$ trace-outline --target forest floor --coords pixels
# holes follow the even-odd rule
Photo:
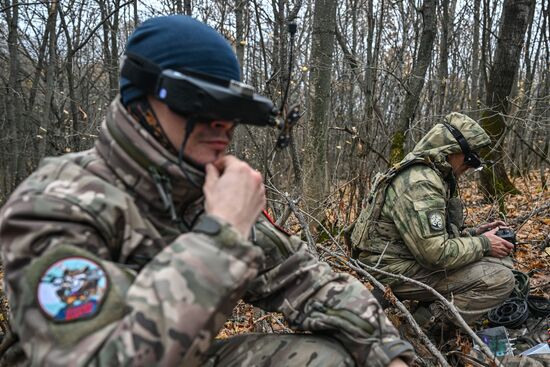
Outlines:
[[[522,194],[507,197],[505,201],[507,214],[505,218],[497,218],[498,206],[486,201],[477,185],[478,180],[472,180],[470,175],[470,182],[460,182],[461,189],[460,193],[466,209],[465,218],[465,224],[471,226],[499,219],[504,219],[516,233],[517,245],[513,255],[514,268],[530,275],[530,293],[550,299],[550,189],[548,179],[550,175],[550,170],[546,170],[546,190],[543,186],[539,172],[533,172],[528,176],[511,179]],[[292,332],[288,327],[282,315],[274,313],[265,313],[241,301],[235,308],[232,316],[218,335],[218,338],[226,338],[231,336],[248,332],[266,332],[283,333]],[[548,332],[548,318],[537,323],[540,337],[534,339],[542,339]],[[471,349],[471,340],[463,337],[458,346],[463,352]],[[403,318],[395,317],[396,309],[390,308],[387,312],[394,323],[406,322]],[[341,264],[337,266],[337,271],[346,271],[357,277],[356,272]],[[334,248],[330,240],[321,243],[322,246]],[[346,207],[345,203],[333,203],[334,208]],[[300,226],[295,223],[289,223],[292,231]],[[518,347],[517,353],[527,349]],[[371,288],[365,279],[360,279]],[[338,218],[337,214],[328,217]],[[421,354],[429,352],[419,352],[417,347],[417,353]],[[334,266],[334,261],[328,261]],[[486,322],[482,327],[488,327]],[[527,333],[524,328],[522,333]],[[419,345],[417,340],[414,344]]]

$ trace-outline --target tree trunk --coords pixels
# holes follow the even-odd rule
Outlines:
[[[423,88],[425,75],[431,61],[431,57],[433,50],[436,27],[436,0],[425,0],[422,9],[423,23],[423,27],[418,54],[415,61],[412,72],[407,81],[407,89],[404,104],[399,117],[397,125],[397,129],[394,133],[391,140],[390,157],[390,162],[393,163],[399,162],[404,156],[404,145],[408,128],[410,124],[414,119],[421,93]]]
[[[306,204],[313,215],[320,217],[321,211],[318,205],[325,196],[327,181],[326,163],[327,151],[328,122],[330,109],[331,75],[335,37],[336,21],[336,0],[316,0],[314,4],[314,15],[312,37],[310,83],[309,95],[311,110],[308,125],[308,138],[306,152],[306,171],[304,187],[306,194]]]
[[[236,33],[236,52],[237,56],[241,69],[241,78],[245,79],[243,73],[244,54],[246,42],[245,35],[244,16],[244,12],[247,7],[247,0],[236,0],[235,7]]]
[[[137,26],[139,23],[138,6],[138,0],[134,0],[133,7],[133,15],[134,27],[138,27]]]
[[[47,23],[47,29],[44,31],[49,34],[48,47],[48,53],[49,61],[46,67],[46,83],[44,103],[42,115],[44,117],[42,126],[43,130],[43,138],[38,149],[38,159],[43,158],[46,154],[46,149],[52,137],[51,136],[50,126],[52,119],[50,115],[54,89],[55,88],[57,57],[56,53],[57,41],[56,25],[58,0],[53,0],[50,5],[49,12],[49,17]]]
[[[519,193],[508,177],[503,162],[503,155],[502,140],[506,127],[504,117],[509,112],[509,104],[507,98],[511,93],[515,75],[518,71],[520,56],[523,45],[531,9],[535,4],[535,0],[505,0],[503,7],[498,40],[496,45],[495,54],[489,77],[486,100],[486,109],[482,112],[481,124],[490,136],[493,146],[483,150],[483,156],[496,162],[493,167],[483,170],[481,174],[481,184],[485,192],[491,197],[499,200],[501,211],[504,210],[503,195],[507,193]]]
[[[107,69],[109,78],[109,98],[110,100],[114,99],[117,94],[119,89],[118,84],[118,79],[119,75],[118,68],[118,30],[119,18],[120,0],[114,0],[112,13],[108,3],[101,0],[98,1],[102,18],[106,20],[103,23],[103,48],[105,68]]]
[[[22,155],[20,153],[21,145],[20,136],[23,130],[22,125],[22,104],[20,99],[22,95],[22,89],[19,81],[20,77],[19,38],[18,32],[19,14],[19,5],[18,0],[14,0],[12,3],[6,2],[6,15],[8,26],[8,37],[9,71],[8,82],[5,94],[7,102],[6,105],[6,115],[9,139],[8,144],[11,148],[12,157],[6,157],[9,161],[8,166],[8,172],[11,177],[8,181],[8,190],[11,191],[22,179],[26,175],[23,171],[24,164]]]
[[[471,113],[471,117],[476,120],[478,119],[479,115],[477,111],[478,107],[479,93],[479,78],[480,74],[479,69],[479,43],[480,21],[480,4],[481,0],[474,0],[474,8],[473,31],[472,56],[472,61],[470,99],[469,108],[472,112]]]
[[[442,31],[440,37],[440,41],[438,77],[439,87],[439,101],[436,106],[437,115],[442,116],[445,110],[446,92],[448,79],[449,37],[449,30],[452,26],[452,22],[450,22],[451,17],[449,13],[449,1],[441,1],[441,23]]]
[[[184,0],[184,13],[189,16],[193,15],[192,14],[191,0]]]
[[[235,0],[235,9],[236,31],[235,37],[236,43],[236,52],[238,61],[239,61],[241,78],[244,82],[246,78],[243,73],[244,67],[244,57],[246,41],[244,18],[244,11],[247,6],[247,0]],[[244,129],[240,128],[235,130],[233,141],[236,156],[243,158],[244,148],[244,144],[247,136],[247,132]]]

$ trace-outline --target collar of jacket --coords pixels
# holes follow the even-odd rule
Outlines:
[[[96,149],[112,170],[123,183],[150,206],[160,210],[168,210],[166,203],[166,195],[169,195],[177,211],[181,213],[182,209],[202,198],[202,188],[205,177],[204,172],[185,162],[179,167],[177,158],[158,143],[126,110],[117,96],[108,109],[106,117],[102,124],[99,137],[96,143]]]

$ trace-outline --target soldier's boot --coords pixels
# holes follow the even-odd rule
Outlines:
[[[452,338],[456,332],[456,328],[447,315],[445,306],[439,301],[435,301],[429,304],[420,304],[412,316],[419,325],[426,333],[426,335],[436,342],[438,343],[445,342]]]

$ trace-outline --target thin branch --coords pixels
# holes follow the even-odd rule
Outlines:
[[[47,4],[47,2],[39,1],[38,2],[20,3],[10,5],[0,9],[0,13],[5,12],[17,6],[23,6],[36,5],[40,5]]]
[[[284,197],[287,203],[298,220],[306,236],[309,251],[318,259],[318,253],[316,249],[316,245],[308,226],[300,210],[296,206],[294,202],[288,195],[283,193],[278,190],[275,186],[271,185],[270,188],[276,192],[281,196]]]
[[[129,0],[116,8],[112,11],[94,27],[88,36],[78,45],[74,48],[73,48],[71,53],[69,57],[73,56],[77,52],[86,45],[89,41],[95,34],[100,27],[114,14],[127,5],[135,3],[134,2],[134,0]],[[64,18],[64,14],[60,14],[63,16]],[[58,8],[61,9],[61,7]]]
[[[397,307],[404,315],[416,334],[422,341],[432,354],[433,356],[437,358],[441,366],[448,367],[449,365],[447,361],[425,334],[411,314],[402,302],[400,301],[391,293],[390,299],[391,303]],[[381,291],[386,295],[389,288],[387,289],[386,287],[370,274],[364,270],[352,264],[348,261],[344,260],[338,255],[327,249],[321,246],[318,247],[324,251],[337,258],[350,268],[367,278],[370,283]]]
[[[549,209],[550,209],[550,202],[548,202],[537,208],[532,210],[530,213],[520,216],[509,222],[509,225],[516,225],[520,223],[522,224],[516,228],[516,232],[530,219],[535,216]]]
[[[519,140],[531,151],[545,162],[550,165],[550,160],[531,146],[516,130],[516,129],[512,127],[510,129]]]
[[[348,127],[342,127],[332,126],[328,128],[331,130],[343,131],[351,135],[355,138],[359,139],[359,141],[371,151],[374,153],[387,164],[389,165],[390,163],[384,155],[372,147],[373,146],[355,132]]]

